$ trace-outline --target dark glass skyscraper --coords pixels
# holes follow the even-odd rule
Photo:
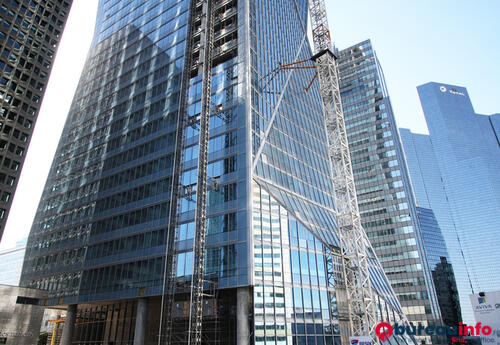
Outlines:
[[[415,192],[419,205],[433,210],[444,237],[456,277],[463,319],[467,323],[475,323],[468,294],[475,292],[496,290],[499,285],[500,269],[497,263],[500,258],[499,242],[500,206],[500,151],[499,131],[500,113],[488,116],[475,113],[466,89],[459,86],[430,82],[417,88],[430,135],[415,134],[405,129],[401,129],[402,139]]]
[[[418,221],[422,232],[424,244],[435,287],[442,318],[444,325],[450,326],[457,325],[462,319],[459,299],[455,277],[445,242],[440,228],[434,213],[431,209],[417,206],[417,211]]]
[[[416,324],[428,325],[440,321],[440,313],[420,227],[417,218],[417,214],[396,125],[381,69],[370,42],[364,41],[338,52],[341,94],[346,123],[357,195],[363,226],[410,321]],[[431,341],[429,336],[426,341]]]
[[[31,232],[21,284],[49,290],[48,305],[67,305],[69,315],[85,315],[77,320],[74,337],[82,341],[126,343],[137,337],[152,345],[157,342],[166,248],[169,209],[174,175],[178,174],[186,192],[180,195],[176,247],[178,282],[189,282],[193,273],[193,247],[200,128],[193,122],[183,129],[182,171],[172,171],[180,119],[200,114],[203,80],[197,69],[204,1],[172,0],[137,1],[100,0],[95,35]],[[250,1],[225,0],[214,2],[214,38],[208,175],[213,183],[207,194],[207,233],[205,273],[217,286],[214,298],[207,300],[205,335],[224,344],[338,344],[346,340],[345,317],[345,293],[338,241],[325,130],[317,84],[306,94],[304,88],[315,73],[290,71],[268,78],[280,62],[308,59],[312,56],[307,40],[307,4],[306,0]],[[392,322],[400,321],[401,308],[371,249],[368,254],[379,319]],[[180,290],[174,305],[174,321],[182,334],[189,297]]]
[[[0,241],[2,236],[31,137],[51,70],[55,54],[72,4],[72,0],[56,0],[52,1],[32,0],[5,0],[0,3],[0,156]]]

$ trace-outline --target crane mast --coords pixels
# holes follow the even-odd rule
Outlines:
[[[347,309],[351,336],[374,336],[374,329],[377,323],[373,293],[370,281],[368,264],[366,235],[362,226],[358,207],[344,117],[341,102],[336,59],[331,50],[333,46],[328,24],[324,0],[309,0],[309,6],[315,54],[312,58],[316,65],[318,79],[326,130],[334,190],[335,208],[337,215],[338,229],[347,297]]]

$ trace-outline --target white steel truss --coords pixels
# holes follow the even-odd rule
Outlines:
[[[365,239],[366,235],[362,226],[358,207],[346,130],[340,95],[337,64],[332,50],[332,43],[328,25],[324,0],[309,0],[309,6],[315,51],[316,55],[312,59],[316,64],[326,130],[334,190],[335,206],[337,215],[338,229],[347,296],[347,309],[351,336],[371,336],[375,340],[375,328],[377,323],[374,299],[374,293],[371,286],[366,244]]]

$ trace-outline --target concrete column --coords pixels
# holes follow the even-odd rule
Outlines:
[[[72,338],[73,336],[76,317],[77,311],[77,305],[75,304],[71,304],[73,305],[68,305],[66,316],[66,320],[64,326],[61,338],[60,345],[71,345]]]
[[[146,330],[147,322],[147,302],[148,304],[147,298],[140,298],[138,301],[137,311],[136,315],[136,319],[133,345],[144,345],[145,341]]]
[[[250,322],[249,318],[251,305],[250,287],[241,287],[237,289],[237,345],[250,345]]]

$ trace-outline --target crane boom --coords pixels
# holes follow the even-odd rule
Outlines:
[[[336,59],[331,50],[333,46],[328,24],[324,0],[309,0],[309,6],[315,54],[312,59],[316,64],[326,130],[334,190],[335,205],[337,216],[338,228],[347,296],[348,312],[351,336],[374,336],[374,329],[377,323],[373,293],[370,281],[366,242],[366,235],[362,226],[358,207],[344,117],[341,102]]]

